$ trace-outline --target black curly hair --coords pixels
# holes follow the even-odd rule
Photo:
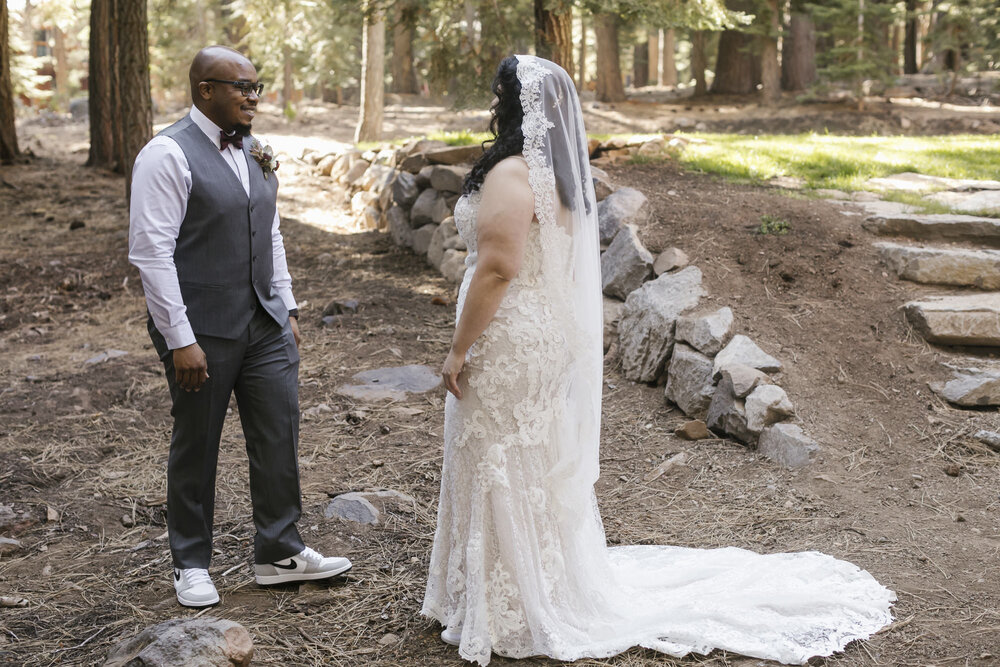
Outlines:
[[[497,98],[497,102],[491,110],[492,116],[489,128],[493,138],[483,142],[484,153],[476,162],[464,181],[462,194],[469,194],[479,190],[488,172],[498,163],[507,157],[521,155],[523,151],[524,137],[522,131],[523,110],[520,99],[521,86],[517,76],[517,57],[509,56],[501,61],[490,88]]]

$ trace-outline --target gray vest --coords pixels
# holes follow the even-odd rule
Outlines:
[[[159,133],[175,140],[186,156],[191,173],[192,186],[185,216],[179,231],[174,258],[182,296],[193,331],[198,334],[229,339],[238,338],[247,327],[256,307],[262,306],[278,324],[283,326],[288,318],[287,308],[271,287],[273,269],[272,226],[276,208],[277,176],[271,172],[265,180],[261,167],[250,154],[251,136],[243,139],[250,184],[248,197],[239,179],[218,149],[190,117],[186,117]]]

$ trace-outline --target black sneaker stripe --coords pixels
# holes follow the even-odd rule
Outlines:
[[[292,570],[297,569],[297,563],[294,559],[290,559],[288,564],[282,564],[278,562],[271,563],[273,566],[280,569],[288,570]]]

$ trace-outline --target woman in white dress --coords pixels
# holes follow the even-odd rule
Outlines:
[[[467,271],[459,292],[457,329],[442,371],[447,388],[444,458],[438,519],[422,613],[443,624],[442,639],[458,646],[461,657],[486,666],[493,652],[511,658],[543,655],[562,660],[609,656],[639,645],[675,656],[721,649],[793,664],[828,655],[890,623],[894,594],[857,566],[817,552],[762,555],[736,548],[702,550],[664,546],[607,547],[593,487],[599,475],[598,454],[602,377],[602,326],[599,247],[596,205],[580,104],[571,78],[556,64],[533,56],[512,56],[502,61],[492,87],[496,97],[491,128],[497,138],[471,172],[455,211],[457,228],[468,246]]]

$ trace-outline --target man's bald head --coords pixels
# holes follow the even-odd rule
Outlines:
[[[249,134],[259,98],[258,92],[246,86],[234,85],[233,81],[258,84],[256,68],[242,53],[225,46],[215,45],[201,49],[192,61],[189,73],[191,92],[194,105],[225,132],[237,131],[242,134]]]

